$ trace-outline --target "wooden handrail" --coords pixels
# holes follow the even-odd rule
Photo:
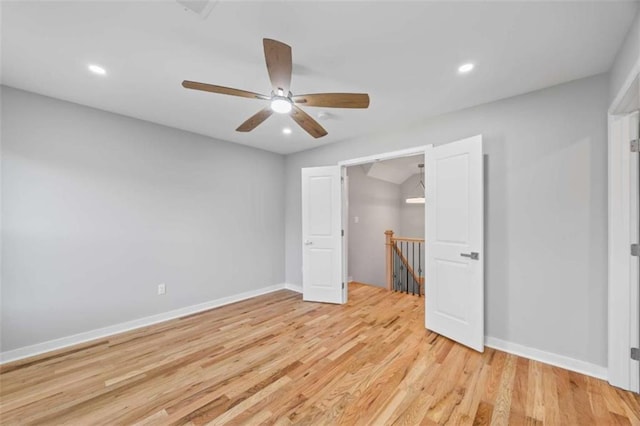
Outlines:
[[[393,242],[399,241],[406,242],[425,242],[425,240],[423,239],[414,238],[404,237],[392,237],[391,240]]]

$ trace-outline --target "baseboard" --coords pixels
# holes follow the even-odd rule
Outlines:
[[[303,293],[302,286],[294,284],[289,283],[285,283],[284,286],[284,288],[298,293]]]
[[[198,304],[185,307],[166,312],[89,331],[4,352],[0,353],[0,364],[6,363],[79,344],[162,322],[237,302],[283,289],[302,292],[301,287],[288,284],[276,284],[255,290],[245,292],[235,295],[225,297]]]
[[[607,380],[608,376],[606,367],[549,352],[506,341],[485,335],[485,345],[491,348],[496,349],[512,354],[558,367],[604,380]]]
[[[198,304],[102,328],[28,346],[0,353],[0,364],[11,362],[48,352],[83,343],[155,324],[237,302],[284,289],[302,294],[302,286],[289,283],[282,283]],[[607,371],[605,367],[579,360],[491,337],[486,335],[485,340],[486,346],[506,352],[601,379],[607,380]]]

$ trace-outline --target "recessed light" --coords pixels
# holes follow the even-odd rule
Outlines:
[[[462,74],[467,73],[473,70],[474,68],[474,64],[472,63],[467,63],[462,65],[458,68],[458,72]]]
[[[292,132],[292,130],[291,129],[287,127],[288,128],[283,128],[282,132],[285,134],[291,134]]]
[[[93,64],[89,64],[91,65],[88,65],[88,69],[95,74],[102,75],[106,75],[106,70],[102,67],[98,65]]]

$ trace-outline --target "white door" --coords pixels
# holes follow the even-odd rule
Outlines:
[[[341,171],[339,166],[302,168],[302,238],[303,300],[308,301],[332,303],[344,303],[343,292],[342,266],[341,179]]]
[[[425,299],[426,307],[425,324],[428,329],[482,352],[484,348],[484,296],[483,175],[482,136],[475,136],[464,140],[433,147],[427,147],[425,154],[426,196],[426,237]]]

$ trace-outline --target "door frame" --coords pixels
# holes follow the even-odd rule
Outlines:
[[[342,259],[342,277],[345,284],[343,292],[343,299],[345,303],[348,299],[348,236],[349,238],[348,226],[349,222],[348,217],[348,190],[346,169],[348,167],[386,160],[417,155],[425,155],[426,149],[434,144],[429,144],[405,149],[366,156],[347,160],[339,161],[337,166],[340,166],[341,174],[343,178],[342,195],[342,228],[344,231],[344,236],[342,240],[342,248],[343,254]],[[426,240],[426,222],[425,224],[425,242]]]
[[[612,385],[636,392],[640,391],[640,379],[638,375],[638,362],[630,359],[630,348],[639,346],[640,333],[638,321],[640,310],[640,302],[638,298],[638,282],[637,261],[630,256],[631,228],[631,207],[639,188],[638,179],[632,179],[630,167],[631,153],[623,131],[624,117],[629,113],[629,106],[638,101],[639,93],[638,86],[640,79],[640,59],[632,69],[608,111],[608,338],[608,355],[607,378]]]

